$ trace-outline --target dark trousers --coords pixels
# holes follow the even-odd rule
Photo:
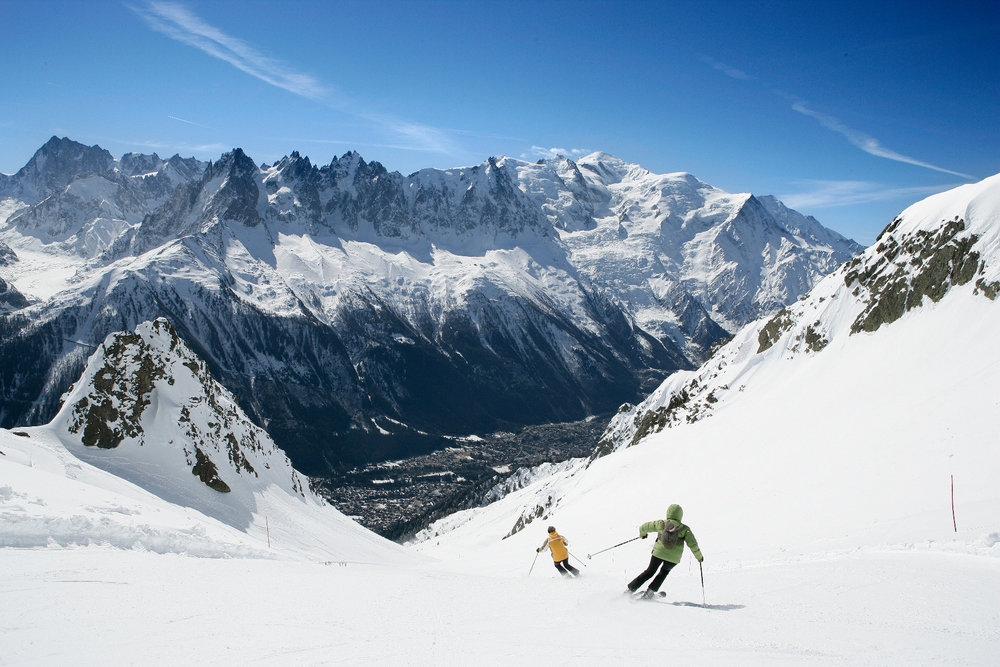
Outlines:
[[[634,592],[646,581],[656,573],[648,588],[653,591],[658,591],[664,580],[675,564],[661,559],[653,555],[650,560],[649,566],[633,580],[627,586],[630,591]],[[656,572],[659,567],[659,573]]]
[[[561,561],[554,561],[554,565],[559,572],[565,576],[579,576],[579,571],[570,564],[568,558]]]

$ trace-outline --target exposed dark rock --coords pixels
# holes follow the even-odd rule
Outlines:
[[[972,249],[978,240],[976,235],[959,236],[966,228],[963,220],[942,221],[941,227],[932,231],[920,230],[897,239],[892,233],[897,227],[898,223],[889,226],[879,238],[876,255],[869,260],[854,259],[845,276],[845,282],[848,287],[856,286],[864,289],[867,306],[852,325],[851,333],[873,332],[883,325],[896,321],[908,311],[921,305],[925,296],[938,302],[951,287],[968,283],[982,271],[979,253]]]

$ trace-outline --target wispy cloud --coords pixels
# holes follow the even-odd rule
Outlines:
[[[530,150],[520,156],[523,159],[553,159],[561,157],[574,158],[584,156],[594,151],[586,149],[578,148],[569,149],[554,147],[549,148],[533,145]]]
[[[702,61],[731,78],[744,81],[753,80],[751,76],[745,72],[739,69],[716,60],[707,55],[703,54],[700,57]]]
[[[210,129],[206,126],[200,123],[199,123],[168,114],[167,118],[186,124],[203,128]]]
[[[422,146],[418,146],[407,144],[381,143],[373,142],[363,142],[338,139],[316,138],[298,138],[276,137],[275,140],[295,144],[341,145],[352,148],[357,148],[366,147],[395,150],[414,151],[420,151],[427,150]]]
[[[233,147],[220,143],[193,144],[149,141],[119,141],[119,143],[130,146],[136,146],[156,151],[173,152],[184,155],[207,156],[216,156],[223,152],[230,150]]]
[[[789,207],[797,209],[814,209],[831,208],[898,199],[910,200],[916,198],[921,198],[956,187],[957,184],[929,186],[905,187],[889,187],[879,183],[863,181],[816,180],[803,180],[791,183],[801,188],[798,192],[778,195],[779,199]]]
[[[356,114],[361,118],[369,121],[389,130],[401,138],[410,142],[415,150],[424,150],[448,154],[453,154],[460,150],[449,132],[438,128],[398,118],[388,115],[363,111]]]
[[[226,62],[246,73],[270,84],[300,96],[315,100],[325,100],[330,96],[331,90],[311,75],[298,71],[286,64],[263,54],[245,41],[229,35],[209,24],[180,4],[168,2],[148,2],[144,6],[131,7],[151,28],[168,36]]]
[[[245,41],[230,35],[206,22],[182,4],[152,0],[132,9],[151,28],[177,41],[195,48],[269,84],[367,122],[397,137],[400,144],[383,144],[387,147],[452,154],[460,152],[452,132],[367,109],[363,103],[352,99],[334,87],[280,60],[271,57]],[[169,117],[180,122],[192,122],[175,116]]]
[[[875,138],[863,132],[848,127],[837,118],[814,110],[801,101],[795,101],[792,106],[793,110],[816,120],[824,127],[842,135],[853,145],[871,155],[925,168],[971,180],[976,177],[970,175],[937,166],[899,153],[884,146]]]
[[[835,117],[815,110],[804,101],[794,96],[772,88],[771,92],[792,102],[792,109],[798,113],[814,119],[824,127],[841,135],[856,147],[869,154],[878,157],[925,168],[975,181],[976,177],[932,164],[903,154],[883,146],[880,141],[864,132],[851,128]],[[731,78],[744,81],[753,80],[752,76],[739,69],[718,61],[703,53],[700,57],[703,62]]]

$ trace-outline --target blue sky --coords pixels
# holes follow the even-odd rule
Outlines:
[[[15,2],[0,0],[0,37],[7,55],[0,76],[0,171],[13,174],[52,134],[100,145],[117,156],[132,150],[212,159],[238,145],[258,162],[272,162],[296,149],[320,165],[351,149],[405,174],[420,168],[471,165],[497,154],[533,160],[552,154],[578,155],[600,149],[659,173],[686,171],[726,191],[770,194],[867,245],[901,208],[929,194],[1000,172],[1000,84],[1000,2],[615,2],[153,2]]]

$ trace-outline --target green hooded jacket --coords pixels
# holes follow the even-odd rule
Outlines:
[[[656,520],[642,524],[639,529],[640,537],[645,538],[649,532],[657,532],[658,536],[652,551],[653,555],[663,560],[676,564],[680,562],[685,542],[696,559],[701,562],[703,557],[696,540],[690,528],[681,522],[683,511],[680,505],[673,504],[667,509],[666,520]],[[668,535],[676,536],[671,547],[664,544],[664,540],[668,539]]]

